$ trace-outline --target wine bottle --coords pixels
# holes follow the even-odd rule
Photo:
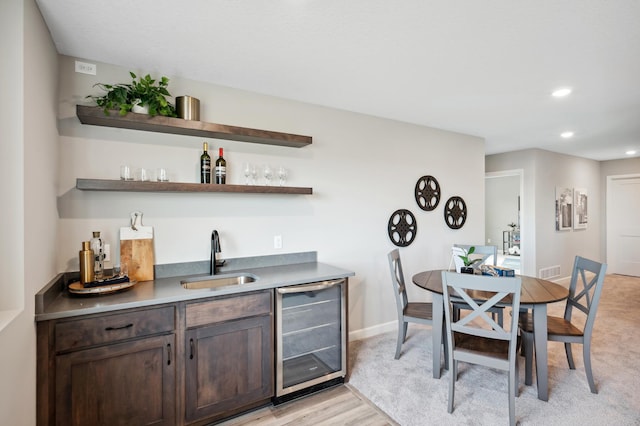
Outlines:
[[[204,141],[203,146],[203,152],[200,158],[200,171],[201,183],[211,183],[211,159],[208,153],[208,143]]]
[[[219,148],[219,156],[215,163],[215,184],[226,184],[226,161],[223,157],[223,148]]]

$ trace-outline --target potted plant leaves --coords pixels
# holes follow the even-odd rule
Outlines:
[[[460,273],[474,274],[473,264],[482,260],[480,258],[472,259],[469,256],[475,252],[475,247],[471,246],[468,250],[462,249],[465,255],[457,255],[463,262],[464,266],[460,268]]]
[[[167,100],[167,97],[172,98],[167,88],[169,79],[163,76],[159,81],[153,80],[149,74],[143,77],[138,77],[135,73],[131,72],[132,82],[128,84],[124,83],[112,84],[98,83],[94,85],[107,92],[104,96],[87,96],[95,101],[97,105],[103,108],[106,115],[110,115],[110,110],[118,110],[119,114],[123,116],[132,111],[136,112],[138,111],[147,113],[152,116],[159,115],[163,116],[176,117],[176,111],[174,105]],[[138,107],[146,108],[142,111],[139,111]]]

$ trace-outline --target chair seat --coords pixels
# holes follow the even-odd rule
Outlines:
[[[433,316],[433,312],[432,303],[424,302],[408,302],[404,310],[404,316],[416,319],[421,319],[427,321],[431,323]]]
[[[583,331],[575,326],[570,322],[561,317],[551,316],[547,316],[547,327],[549,336],[557,335],[568,336],[583,336]],[[521,315],[520,320],[520,328],[524,331],[532,334],[534,329],[533,320],[533,316],[529,313]]]
[[[474,336],[465,334],[454,333],[454,335],[456,350],[472,353],[476,353],[488,355],[502,359],[508,360],[509,350],[509,341],[498,341],[494,339],[489,339],[478,336]]]

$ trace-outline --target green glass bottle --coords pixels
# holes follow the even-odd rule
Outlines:
[[[200,158],[200,171],[201,183],[205,183],[207,184],[211,183],[211,159],[208,153],[208,143],[204,141],[203,146],[203,152]]]

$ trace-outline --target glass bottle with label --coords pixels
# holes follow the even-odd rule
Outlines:
[[[219,156],[215,164],[215,184],[226,184],[226,161],[223,157],[223,148],[219,148]]]
[[[104,278],[104,256],[105,258],[104,249],[104,243],[100,236],[100,231],[93,231],[93,237],[90,241],[90,246],[94,256],[94,268],[95,280],[99,280]]]
[[[203,152],[200,158],[200,173],[201,183],[211,183],[211,159],[208,153],[208,143],[204,141],[203,146]]]

